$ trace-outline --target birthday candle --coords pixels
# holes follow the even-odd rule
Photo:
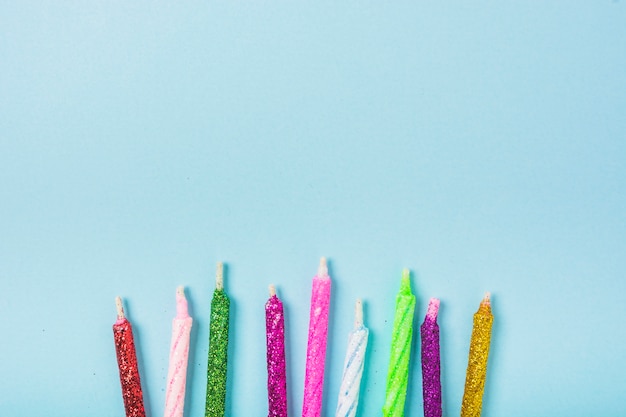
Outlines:
[[[396,299],[396,305],[391,346],[391,355],[388,372],[385,403],[383,407],[383,417],[402,417],[404,414],[404,407],[408,382],[408,373],[413,327],[413,319],[416,299],[412,293],[410,286],[409,272],[406,268],[403,272],[400,290]]]
[[[122,304],[121,298],[117,296],[116,300],[117,316],[117,320],[113,327],[113,331],[121,385],[126,417],[145,417],[145,413],[143,401],[143,397],[132,330],[132,326],[125,316]]]
[[[442,417],[442,397],[440,377],[440,351],[439,328],[437,322],[437,318],[440,300],[432,297],[429,302],[428,310],[424,321],[421,327],[422,350],[421,354],[422,358],[423,399],[424,403],[424,417]]]
[[[269,286],[270,297],[265,305],[266,319],[267,366],[268,380],[267,379],[268,395],[269,417],[287,417],[287,398],[286,375],[285,347],[284,340],[284,321],[283,306],[281,300],[277,297],[274,285]]]
[[[490,294],[486,293],[473,319],[473,328],[471,338],[467,371],[466,376],[465,388],[461,410],[461,417],[479,417],[481,414],[483,393],[486,378],[487,366],[493,316],[491,312]]]
[[[165,409],[164,417],[183,417],[184,409],[186,378],[187,370],[190,335],[192,324],[192,319],[189,315],[187,301],[184,294],[184,289],[181,285],[177,290],[176,296],[177,312],[172,324],[172,333],[167,382]]]
[[[313,277],[308,341],[305,373],[303,407],[302,417],[320,417],[321,412],[327,337],[329,308],[331,289],[331,282],[328,272],[325,258],[321,258],[317,276]]]
[[[229,299],[225,293],[223,286],[223,264],[220,262],[217,267],[216,282],[216,288],[214,292],[211,304],[209,345],[207,375],[207,387],[206,396],[205,417],[223,417],[225,410],[227,364],[228,332],[229,328]]]
[[[361,300],[356,301],[355,312],[355,318],[354,329],[349,336],[348,346],[344,364],[344,369],[342,381],[339,393],[338,403],[336,413],[336,417],[355,417],[358,405],[361,379],[364,367],[364,360],[367,347],[368,337],[369,330],[363,325],[363,312]]]

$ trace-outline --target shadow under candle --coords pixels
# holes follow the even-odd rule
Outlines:
[[[193,381],[196,369],[195,363],[196,357],[196,349],[193,347],[197,346],[198,335],[198,331],[203,322],[199,318],[195,317],[193,308],[194,302],[192,294],[188,293],[186,295],[188,302],[188,313],[193,319],[190,335],[190,344],[187,368],[185,397],[184,410],[185,410],[184,415],[190,415],[191,399],[193,397],[192,392],[192,386],[191,382]]]
[[[489,354],[487,365],[487,371],[483,396],[483,403],[481,416],[486,417],[492,415],[493,406],[492,408],[493,401],[489,401],[489,398],[496,398],[499,385],[496,380],[497,374],[496,370],[499,357],[499,341],[503,340],[500,336],[499,338],[502,327],[501,319],[497,315],[497,305],[494,305],[494,297],[492,292],[491,297],[491,303],[492,313],[494,317],[491,334]]]
[[[337,308],[336,305],[337,294],[341,287],[337,284],[341,281],[333,275],[332,269],[332,262],[327,259],[328,275],[332,278],[331,286],[329,312],[327,335],[326,354],[324,372],[324,378],[322,396],[322,415],[326,409],[327,413],[325,414],[330,416],[335,414],[337,402],[337,397],[330,399],[329,396],[329,372],[332,368],[334,362],[332,356],[329,351],[333,345],[333,337],[335,330],[335,324],[337,320],[336,315]]]
[[[233,329],[237,320],[237,316],[236,303],[228,291],[228,287],[230,275],[230,268],[225,262],[223,266],[224,286],[224,290],[228,296],[229,300],[229,319],[228,336],[227,359],[225,411],[224,416],[232,416],[232,407],[233,401],[232,397],[234,382],[234,366],[235,362],[233,359],[236,353],[236,348],[233,337],[234,333]]]
[[[137,359],[138,368],[141,384],[144,408],[146,416],[152,415],[151,411],[150,400],[147,388],[147,383],[150,379],[146,372],[146,368],[141,347],[141,326],[133,322],[131,318],[132,316],[132,310],[129,306],[127,301],[124,306],[125,314],[128,319],[131,323]]]

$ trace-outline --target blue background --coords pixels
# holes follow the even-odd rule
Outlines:
[[[114,296],[122,295],[135,330],[148,414],[162,414],[176,285],[185,284],[194,320],[186,416],[203,415],[209,311],[216,261],[227,263],[226,288],[232,299],[228,416],[264,416],[267,412],[263,308],[269,283],[275,283],[286,308],[290,416],[301,412],[310,284],[321,255],[329,257],[333,286],[324,415],[333,416],[355,298],[362,296],[371,336],[359,417],[381,415],[394,305],[402,268],[409,267],[418,300],[415,321],[421,323],[429,296],[440,297],[444,415],[459,415],[472,319],[484,291],[492,291],[495,320],[483,416],[622,416],[626,414],[626,193],[626,5],[620,1],[321,3],[268,2],[264,3],[110,1],[1,2],[0,7],[0,357],[0,415],[121,416],[123,411],[111,330],[115,317]],[[417,360],[411,370],[407,416],[422,414],[421,371]]]

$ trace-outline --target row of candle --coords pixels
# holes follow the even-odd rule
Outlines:
[[[313,279],[304,386],[302,417],[321,417],[331,285],[325,258],[321,258],[317,274]],[[408,270],[404,270],[396,303],[383,417],[402,417],[404,413],[413,328],[413,319],[416,299],[411,290]],[[229,300],[223,288],[223,268],[221,262],[217,268],[216,287],[211,304],[205,417],[223,417],[225,409],[229,311]],[[270,285],[270,297],[265,306],[266,315],[267,381],[269,417],[287,417],[287,392],[284,335],[285,331],[283,307],[274,287]],[[480,417],[493,318],[487,293],[475,315],[461,413],[462,417]],[[173,321],[173,325],[166,392],[165,417],[183,417],[189,342],[192,319],[189,315],[183,287],[177,289],[177,314]],[[421,350],[424,410],[425,417],[442,417],[439,332],[437,318],[440,301],[431,297],[426,316],[421,327]],[[355,311],[355,326],[350,334],[335,417],[354,417],[357,411],[361,380],[364,368],[369,330],[364,326],[361,300],[357,300]],[[127,417],[145,417],[141,387],[131,326],[124,314],[120,297],[116,301],[119,318],[113,327],[124,404]]]

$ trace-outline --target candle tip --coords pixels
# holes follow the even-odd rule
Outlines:
[[[437,319],[438,312],[440,304],[440,300],[436,298],[430,298],[427,313],[427,317],[428,317],[433,320]]]
[[[482,299],[481,304],[487,305],[490,306],[490,299],[491,295],[490,292],[486,292],[484,295],[483,300]]]
[[[179,305],[182,301],[182,303],[186,303],[186,299],[184,290],[184,286],[180,285],[182,286],[178,286],[176,290],[176,295],[177,305]]]
[[[272,284],[270,285],[269,286],[269,291],[270,297],[275,296],[276,294],[276,289],[274,285]]]
[[[355,328],[358,328],[363,327],[363,309],[362,302],[361,298],[356,300],[355,309]]]
[[[320,258],[320,262],[318,270],[318,277],[327,276],[328,276],[328,274],[327,261],[325,257]]]
[[[125,317],[123,306],[122,302],[121,297],[117,296],[115,299],[117,314],[118,319],[124,319]]]
[[[410,293],[411,292],[410,281],[410,272],[408,269],[404,269],[402,273],[401,284],[400,291],[402,292],[406,292]]]
[[[188,311],[188,305],[187,300],[185,296],[184,290],[184,286],[178,286],[176,293],[176,309],[178,318],[184,318],[189,316]]]
[[[217,265],[216,276],[216,289],[219,290],[223,290],[223,263],[218,261]]]

